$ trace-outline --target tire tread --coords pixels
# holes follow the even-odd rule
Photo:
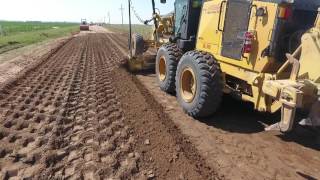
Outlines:
[[[201,51],[195,50],[187,52],[184,56],[190,56],[196,63],[200,70],[198,75],[201,79],[202,84],[201,85],[201,90],[199,95],[199,99],[198,99],[194,108],[190,109],[184,109],[188,115],[197,118],[206,117],[212,115],[219,107],[222,100],[223,90],[222,74],[219,63],[217,62],[211,54]],[[179,76],[177,74],[176,79],[176,87],[178,87],[178,80]],[[180,60],[178,67],[182,62]]]
[[[174,93],[176,88],[175,87],[175,79],[178,63],[183,54],[182,50],[175,44],[173,43],[167,43],[163,45],[159,48],[164,48],[166,53],[167,53],[169,58],[165,60],[168,65],[168,71],[167,78],[168,78],[166,83],[162,84],[160,84],[160,89],[168,93]]]

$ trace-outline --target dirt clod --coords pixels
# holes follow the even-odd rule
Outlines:
[[[144,142],[145,145],[150,145],[150,140],[148,139],[147,138]]]

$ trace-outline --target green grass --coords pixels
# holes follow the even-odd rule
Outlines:
[[[132,25],[132,33],[138,33],[142,35],[146,39],[150,39],[152,35],[153,31],[153,26],[149,25],[139,25],[136,24]],[[128,33],[129,31],[129,25],[127,24],[122,25],[120,24],[108,24],[104,26],[110,30],[116,32]]]
[[[67,35],[71,33],[79,30],[79,25],[75,23],[65,23],[31,22],[20,22],[4,21],[0,21],[0,54],[10,50],[46,40],[63,36]]]

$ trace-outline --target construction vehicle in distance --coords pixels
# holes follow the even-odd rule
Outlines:
[[[80,31],[89,31],[89,24],[88,24],[86,19],[81,19],[80,27]]]
[[[320,29],[319,0],[224,0],[175,0],[174,32],[169,42],[161,46],[157,52],[155,69],[158,82],[161,89],[169,93],[176,93],[177,100],[187,114],[196,118],[200,118],[213,115],[219,107],[224,93],[229,94],[236,98],[253,103],[255,109],[261,112],[267,112],[274,113],[281,110],[281,118],[279,123],[269,126],[267,130],[277,129],[283,132],[289,132],[298,121],[303,125],[320,126]],[[297,109],[307,116],[302,120],[296,118]]]

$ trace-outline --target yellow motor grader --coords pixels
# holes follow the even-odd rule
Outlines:
[[[152,18],[143,22],[146,26],[151,22],[155,23],[154,24],[153,32],[151,37],[147,37],[145,40],[142,35],[137,33],[132,34],[131,21],[131,8],[132,10],[131,0],[129,0],[129,32],[130,30],[129,37],[129,52],[130,50],[129,56],[128,63],[130,71],[136,71],[146,69],[150,69],[154,68],[155,58],[157,51],[162,44],[168,43],[170,38],[173,34],[174,30],[174,13],[169,13],[162,16],[159,11],[155,6],[155,2],[156,1],[152,0],[152,7],[153,11]],[[161,0],[161,3],[165,3],[167,1]],[[141,19],[140,16],[136,18]],[[135,14],[137,17],[136,11]]]
[[[196,118],[211,116],[218,108],[222,100],[222,95],[225,93],[242,100],[252,102],[255,109],[261,112],[268,112],[273,113],[281,110],[281,121],[265,129],[277,129],[283,132],[288,132],[299,122],[304,125],[320,126],[320,18],[319,14],[320,0],[205,0],[175,0],[174,34],[169,43],[162,45],[157,52],[155,67],[158,82],[161,89],[169,93],[176,93],[178,102],[187,114]],[[302,120],[295,117],[298,109],[309,114]]]

